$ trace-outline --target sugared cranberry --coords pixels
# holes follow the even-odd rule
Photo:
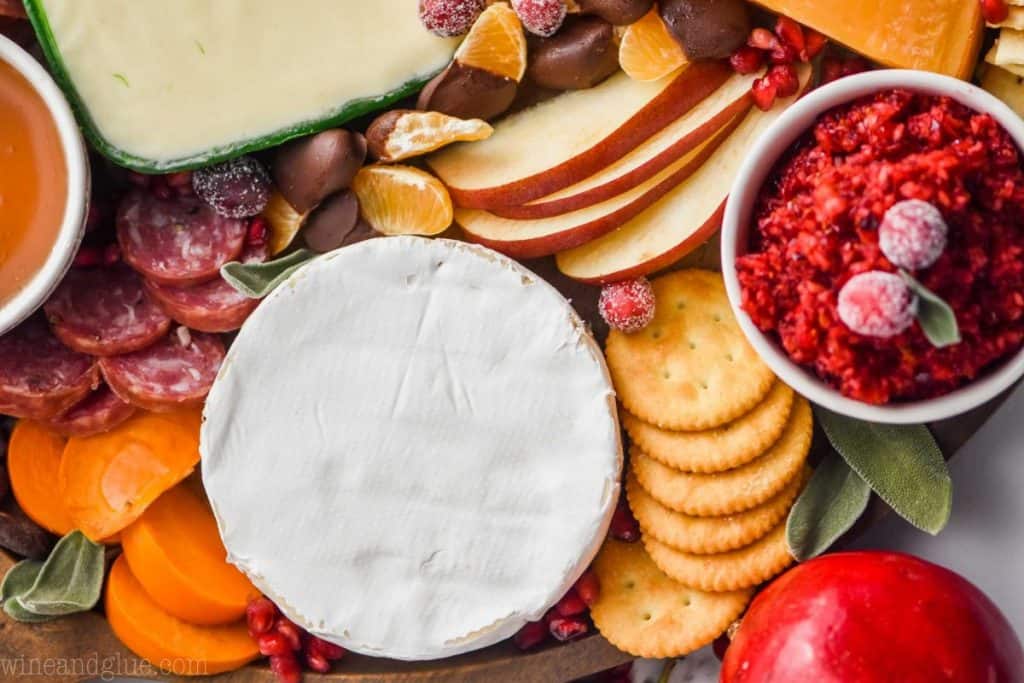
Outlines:
[[[307,667],[311,670],[317,673],[328,673],[331,669],[331,665],[329,661],[319,653],[307,651],[304,657]]]
[[[772,80],[767,75],[754,81],[751,88],[751,93],[755,104],[761,111],[769,111],[774,104],[777,94],[777,87]]]
[[[511,0],[511,6],[527,31],[540,37],[549,37],[556,33],[563,23],[567,14],[567,7],[564,0]]]
[[[899,275],[882,271],[871,271],[851,277],[839,292],[837,309],[839,317],[846,326],[854,332],[866,336],[882,338],[889,338],[900,334],[913,324],[916,312],[916,300],[906,283]]]
[[[776,97],[789,97],[796,94],[799,89],[799,78],[796,69],[793,64],[779,64],[771,67],[765,76],[774,85]]]
[[[277,621],[274,627],[275,631],[287,639],[289,647],[294,651],[300,650],[302,646],[302,631],[299,627],[289,620],[282,616]]]
[[[589,631],[589,625],[585,619],[578,617],[564,617],[558,616],[550,620],[548,625],[551,635],[557,640],[561,642],[565,642],[573,640],[586,635]]]
[[[246,609],[246,619],[250,635],[254,637],[267,632],[273,627],[278,614],[276,606],[267,598],[261,597],[250,602]]]
[[[634,333],[643,329],[653,320],[655,313],[655,298],[652,286],[647,279],[642,277],[636,279],[621,281],[604,286],[599,297],[599,312],[610,327],[626,333]]]
[[[716,657],[721,661],[723,661],[725,656],[726,651],[731,642],[727,634],[723,634],[713,641],[713,651]]]
[[[776,35],[767,29],[759,27],[753,29],[747,41],[747,45],[754,48],[765,51],[770,51],[779,47],[780,43]]]
[[[554,610],[561,616],[568,617],[581,615],[587,611],[587,604],[583,601],[581,597],[574,589],[570,589],[555,606]]]
[[[548,626],[545,621],[528,622],[514,636],[513,641],[517,648],[523,651],[527,651],[536,647],[543,643],[548,638],[549,634]]]
[[[823,34],[812,29],[805,29],[805,50],[801,57],[802,61],[810,61],[819,55],[828,43],[828,38]]]
[[[289,640],[282,634],[275,632],[269,632],[259,635],[256,639],[260,653],[265,656],[280,656],[287,655],[293,652]]]
[[[279,656],[271,656],[269,660],[269,665],[271,670],[275,675],[279,683],[300,683],[302,676],[301,668],[297,659],[293,654]]]
[[[755,48],[748,46],[743,46],[734,52],[730,58],[730,64],[734,71],[740,74],[748,74],[756,72],[761,69],[764,63],[764,52]]]
[[[577,581],[574,587],[576,592],[583,601],[588,607],[592,607],[596,602],[600,595],[600,583],[596,573],[592,570],[587,570]]]
[[[438,36],[449,37],[459,36],[467,33],[473,24],[486,7],[486,0],[419,0],[419,15],[422,22],[427,29]]]
[[[624,497],[619,500],[611,521],[609,532],[612,537],[618,540],[631,543],[639,540],[641,535],[639,525],[628,506]]]
[[[985,21],[991,24],[998,24],[1006,21],[1009,15],[1009,7],[1006,0],[981,0],[981,10]]]
[[[920,200],[906,200],[894,204],[886,213],[879,227],[879,245],[883,253],[889,261],[898,267],[910,270],[918,270],[928,268],[936,262],[946,248],[948,232],[948,226],[938,208],[927,202]]]
[[[262,212],[269,201],[272,183],[268,170],[261,163],[252,157],[243,156],[219,164],[196,170],[192,177],[193,188],[197,196],[221,215],[232,218],[244,218],[254,216]]]
[[[346,650],[340,646],[322,639],[315,636],[310,636],[306,646],[308,651],[315,652],[330,661],[334,661],[342,659],[346,654]]]
[[[800,24],[788,17],[784,16],[779,16],[775,26],[775,32],[782,43],[792,49],[794,53],[798,55],[806,49],[805,37],[803,29]]]

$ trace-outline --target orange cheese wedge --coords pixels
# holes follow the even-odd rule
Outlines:
[[[754,0],[772,11],[791,17],[866,56],[887,66],[932,71],[969,79],[976,62],[983,32],[980,3],[975,0],[858,0],[851,2],[824,2],[820,0]]]
[[[131,571],[123,554],[114,563],[107,582],[105,605],[106,614],[112,629],[121,642],[134,653],[160,669],[179,675],[211,675],[236,669],[258,657],[259,653],[256,643],[249,635],[244,620],[221,626],[197,626],[182,621],[164,611],[150,597]]]
[[[122,532],[123,553],[133,573],[152,599],[171,615],[194,624],[213,625],[229,623],[242,618],[249,601],[260,594],[245,576],[225,560],[227,554],[220,537],[214,516],[207,503],[184,482],[159,497],[140,518]]]

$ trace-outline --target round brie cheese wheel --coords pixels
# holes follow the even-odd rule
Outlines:
[[[614,395],[602,353],[568,302],[550,285],[520,265],[488,249],[451,240],[391,237],[374,239],[325,255],[303,267],[259,305],[233,344],[207,402],[201,444],[203,478],[230,559],[293,620],[317,636],[362,654],[410,660],[437,659],[477,649],[510,637],[528,621],[540,619],[586,569],[604,538],[618,497],[622,454]]]

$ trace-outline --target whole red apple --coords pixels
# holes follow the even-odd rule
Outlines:
[[[1024,649],[1005,617],[981,591],[954,572],[914,557],[897,553],[868,551],[830,554],[795,567],[768,586],[755,598],[724,658],[720,683],[939,683],[1024,683]]]

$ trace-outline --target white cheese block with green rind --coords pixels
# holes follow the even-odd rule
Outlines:
[[[56,75],[76,107],[92,142],[116,161],[149,172],[197,165],[245,151],[270,146],[298,133],[310,132],[366,113],[412,91],[448,63],[458,42],[428,33],[418,18],[418,0],[28,0],[27,7]]]
[[[486,248],[448,240],[390,236],[371,240],[323,256],[302,268],[261,303],[232,346],[206,405],[201,443],[203,478],[230,559],[292,619],[314,634],[362,654],[409,660],[437,659],[484,647],[509,637],[529,621],[540,619],[586,569],[605,537],[618,497],[622,455],[614,396],[601,351],[569,304],[553,287],[514,262]]]

